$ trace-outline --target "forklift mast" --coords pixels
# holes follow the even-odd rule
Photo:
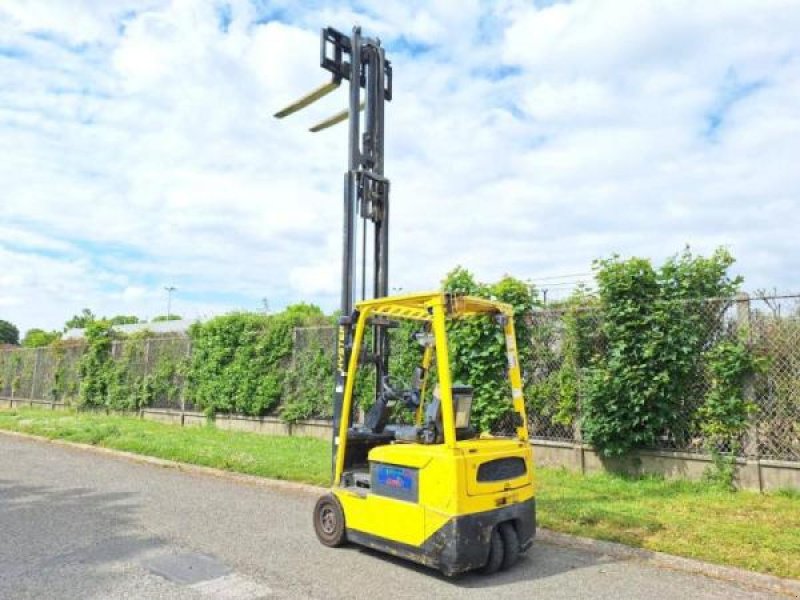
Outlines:
[[[275,114],[275,118],[282,118],[302,109],[337,89],[344,79],[349,82],[349,105],[347,109],[311,127],[310,132],[318,132],[347,119],[349,127],[348,168],[344,178],[344,204],[341,294],[341,314],[337,338],[336,376],[334,396],[334,458],[338,444],[336,436],[342,417],[342,404],[352,343],[354,319],[353,308],[355,298],[360,294],[360,300],[388,296],[389,198],[389,181],[384,175],[384,106],[392,98],[392,68],[379,39],[363,36],[360,27],[356,26],[349,37],[329,26],[321,31],[320,48],[320,66],[332,74],[331,80]],[[388,374],[389,347],[386,323],[376,322],[373,326],[373,345],[371,353],[365,353],[362,360],[374,364],[376,379],[375,394],[381,393],[383,377]],[[367,259],[368,252],[372,255],[370,265]],[[353,415],[347,415],[351,425]]]

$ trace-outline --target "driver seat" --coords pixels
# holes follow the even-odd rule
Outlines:
[[[432,401],[425,407],[424,426],[404,425],[387,425],[385,430],[393,432],[395,441],[410,443],[443,443],[444,435],[442,419],[441,404],[437,386],[434,391]],[[469,416],[467,416],[467,424],[460,426],[456,425],[456,440],[465,440],[477,437],[477,432],[468,422]],[[465,386],[454,386],[454,390],[463,390],[472,389]]]
[[[393,425],[387,426],[387,430],[392,430],[394,434],[394,440],[398,442],[414,443],[418,441],[418,436],[421,428],[414,425]]]
[[[421,433],[425,427],[421,427],[414,425],[391,425],[386,428],[394,432],[395,441],[411,443],[419,442]],[[434,424],[437,429],[441,429],[441,418],[440,401],[438,397],[435,397],[428,405],[425,410],[425,414],[424,423],[429,427]]]

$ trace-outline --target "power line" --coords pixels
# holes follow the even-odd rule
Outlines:
[[[595,274],[590,272],[588,273],[576,273],[560,275],[537,277],[529,278],[533,281],[544,281],[560,279],[564,279],[574,277],[585,277],[592,276]]]
[[[567,287],[579,285],[591,285],[593,283],[585,280],[580,280],[578,281],[567,282],[543,283],[538,286],[536,281],[532,282],[536,287],[546,287],[550,288],[559,287]]]

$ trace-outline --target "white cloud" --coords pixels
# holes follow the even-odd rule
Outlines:
[[[297,267],[290,270],[289,277],[290,282],[293,288],[304,294],[311,296],[328,295],[332,296],[338,293],[341,278],[338,265],[330,263],[317,263],[309,266]]]
[[[384,40],[395,65],[395,97],[387,112],[387,174],[392,180],[391,287],[430,288],[458,262],[488,279],[510,272],[522,278],[588,271],[593,258],[616,252],[662,258],[687,244],[706,252],[721,244],[731,248],[750,287],[791,287],[800,264],[792,247],[798,224],[800,173],[795,167],[800,141],[800,5],[790,0],[745,0],[727,3],[603,0],[567,3],[387,2],[378,10],[363,4],[233,1],[226,32],[220,26],[219,4],[205,1],[86,2],[7,2],[0,9],[0,201],[0,314],[23,327],[56,327],[85,305],[105,314],[165,312],[165,285],[176,284],[175,309],[188,317],[236,308],[258,308],[265,296],[274,310],[291,301],[312,300],[334,309],[338,298],[342,178],[346,147],[344,127],[311,136],[306,127],[345,106],[344,92],[332,95],[317,107],[282,122],[271,119],[273,111],[327,78],[318,67],[318,27],[330,24],[347,31],[355,20]]]
[[[57,0],[40,0],[34,3],[27,0],[4,0],[1,10],[14,26],[23,31],[55,34],[74,44],[88,43],[112,39],[116,34],[120,21],[134,9],[138,10],[157,2],[141,2],[135,3],[116,0],[109,0],[98,2],[91,0],[72,0],[68,3]]]

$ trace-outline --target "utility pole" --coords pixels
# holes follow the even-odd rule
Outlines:
[[[164,289],[168,292],[167,309],[167,319],[169,320],[171,317],[171,297],[173,292],[177,290],[177,288],[173,286],[165,286]]]

